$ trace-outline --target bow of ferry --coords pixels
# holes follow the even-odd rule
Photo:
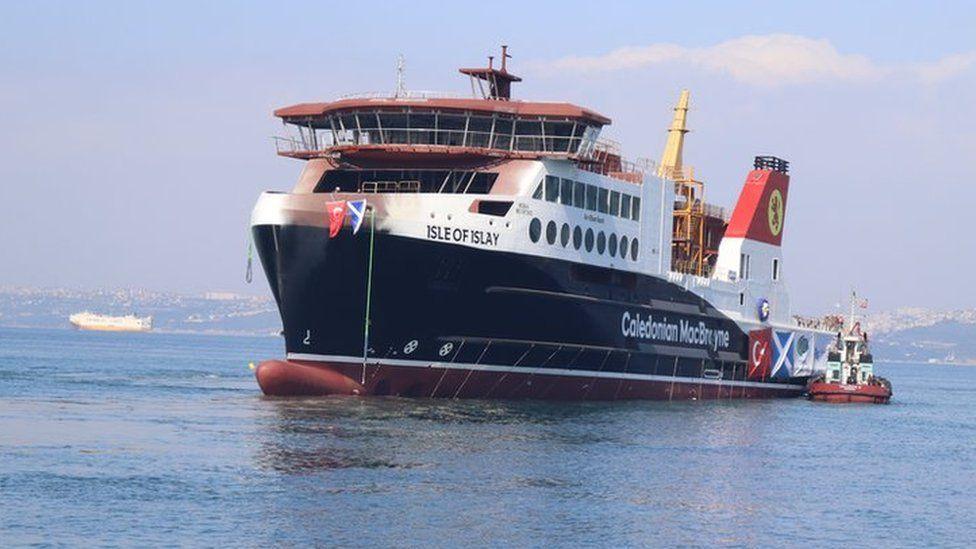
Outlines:
[[[287,357],[263,362],[255,369],[259,386],[268,395],[393,395],[423,397],[573,399],[693,399],[798,396],[821,359],[830,334],[818,325],[794,319],[786,287],[781,249],[789,181],[787,162],[771,157],[757,157],[732,214],[704,202],[704,185],[681,163],[688,93],[679,100],[661,163],[624,161],[617,146],[598,138],[610,119],[589,109],[570,104],[511,100],[511,85],[521,79],[508,72],[503,54],[501,67],[461,69],[482,96],[461,98],[403,92],[390,96],[366,96],[290,106],[274,112],[294,134],[279,141],[279,154],[305,162],[293,191],[262,193],[251,216],[253,237],[282,318]]]

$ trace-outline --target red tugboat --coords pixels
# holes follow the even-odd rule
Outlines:
[[[852,313],[849,319],[849,326],[842,326],[842,332],[838,333],[834,348],[829,350],[827,366],[824,375],[814,378],[809,385],[808,398],[812,400],[840,403],[868,403],[885,404],[889,403],[892,392],[891,384],[887,379],[875,376],[874,371],[873,358],[868,348],[868,336],[854,319],[853,308],[856,296],[852,295]]]

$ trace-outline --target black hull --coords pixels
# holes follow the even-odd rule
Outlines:
[[[406,368],[447,366],[448,371],[492,373],[497,376],[530,372],[534,376],[586,377],[592,375],[611,381],[617,377],[651,382],[720,385],[773,389],[778,396],[799,396],[806,379],[747,380],[748,335],[699,296],[659,278],[550,259],[393,236],[377,232],[374,240],[369,342],[366,363],[396,365],[390,372]],[[252,228],[258,250],[281,313],[289,357],[351,374],[354,365],[362,370],[365,310],[370,233],[366,226],[356,236],[345,230],[333,240],[323,228],[290,225],[258,225]],[[718,339],[684,337],[685,331],[637,332],[627,335],[626,318],[651,319],[673,326],[704,326],[708,332],[724,334]],[[367,388],[377,384],[363,383],[364,392],[382,392]],[[384,387],[397,386],[393,378]]]

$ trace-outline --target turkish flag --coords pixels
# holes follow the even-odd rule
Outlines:
[[[328,213],[329,225],[329,237],[332,238],[336,237],[339,233],[343,225],[346,215],[346,201],[326,202],[326,209]]]
[[[748,379],[753,380],[764,380],[769,377],[772,360],[772,345],[771,329],[767,328],[766,329],[751,331],[749,334]]]

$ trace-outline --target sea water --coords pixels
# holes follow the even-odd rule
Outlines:
[[[374,545],[498,546],[801,545],[976,546],[976,367],[881,363],[877,369],[894,383],[892,405],[832,405],[796,399],[763,401],[563,403],[365,398],[271,399],[262,397],[247,362],[283,355],[280,338],[0,329],[0,545]]]

